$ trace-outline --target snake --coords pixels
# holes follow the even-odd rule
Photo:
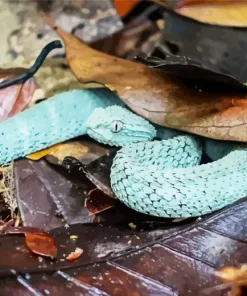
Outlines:
[[[110,182],[112,190],[117,199],[128,207],[136,211],[153,216],[165,218],[183,218],[198,217],[222,209],[247,195],[247,149],[245,144],[214,140],[156,125],[132,111],[119,98],[115,93],[106,88],[98,88],[94,89],[78,89],[66,91],[55,95],[27,109],[0,123],[0,164],[3,165],[56,144],[81,136],[86,135],[100,143],[119,148],[113,160],[110,173]],[[210,156],[212,161],[202,165],[201,160],[203,152]]]

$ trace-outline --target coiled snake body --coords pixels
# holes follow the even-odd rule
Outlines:
[[[82,135],[87,134],[99,142],[122,147],[117,153],[111,169],[111,183],[112,189],[118,199],[134,210],[155,216],[178,218],[197,217],[222,208],[241,198],[245,197],[247,193],[247,150],[245,146],[231,143],[218,142],[174,131],[164,128],[156,128],[143,118],[126,109],[122,101],[114,94],[106,89],[92,89],[88,90],[74,90],[57,95],[26,110],[5,121],[0,124],[0,164],[4,164],[55,144]],[[220,159],[207,164],[200,165],[203,140],[210,156],[215,159],[224,156]],[[164,139],[160,141],[152,141],[157,135]],[[217,152],[221,156],[216,156]]]

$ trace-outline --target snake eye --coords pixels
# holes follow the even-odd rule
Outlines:
[[[111,125],[111,130],[113,133],[117,133],[121,131],[123,127],[123,125],[122,121],[116,120],[117,121],[113,121]]]

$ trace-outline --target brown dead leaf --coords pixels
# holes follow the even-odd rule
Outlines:
[[[83,254],[83,250],[82,249],[77,247],[74,252],[72,252],[65,258],[69,261],[73,261],[77,259]]]
[[[243,287],[247,287],[247,265],[243,264],[240,268],[234,267],[226,267],[220,270],[216,273],[217,277],[227,284],[230,284],[231,288],[231,290],[228,294],[228,296],[242,296],[241,288]]]
[[[1,122],[25,109],[31,100],[34,93],[36,87],[34,78],[31,78],[22,84],[17,84],[0,90],[0,122]],[[27,69],[17,68],[11,69],[0,69],[0,81],[13,78],[25,72]]]
[[[186,0],[180,2],[179,6],[176,10],[176,12],[182,15],[196,20],[205,23],[216,25],[224,26],[247,27],[247,1],[231,0],[200,0],[202,1],[194,0]]]
[[[52,259],[56,258],[57,254],[57,248],[53,239],[48,233],[42,233],[37,234],[28,232],[25,233],[26,243],[27,245],[30,250],[34,253],[41,256],[49,257]]]
[[[4,234],[24,234],[25,236],[26,243],[28,248],[34,253],[41,256],[49,257],[52,259],[56,258],[57,254],[57,248],[55,244],[55,242],[53,238],[50,234],[45,232],[40,229],[31,227],[13,227],[10,226],[4,229]]]
[[[81,163],[86,164],[90,163],[100,157],[107,153],[108,153],[108,149],[100,145],[100,144],[88,141],[83,140],[81,141],[72,141],[62,144],[61,144],[57,147],[49,152],[46,157],[46,160],[53,164],[58,165],[62,165],[63,162],[66,157],[71,157],[76,159],[80,161]]]
[[[65,157],[72,157],[77,159],[81,161],[85,159],[86,164],[88,159],[92,161],[100,157],[109,151],[96,143],[90,143],[86,141],[82,143],[75,141],[70,142],[57,144],[52,146],[48,148],[34,153],[25,157],[31,160],[38,160],[46,156],[47,160],[52,163],[57,165],[61,165]]]
[[[239,267],[225,267],[220,270],[217,272],[217,276],[226,283],[232,282],[236,282],[240,281],[246,285],[247,287],[247,264],[244,264]]]
[[[50,153],[51,153],[57,150],[57,148],[62,144],[58,144],[54,145],[46,149],[30,154],[25,157],[28,158],[28,159],[36,161],[39,160],[44,157]]]
[[[85,201],[85,206],[88,210],[90,216],[93,215],[95,215],[114,207],[116,204],[116,199],[114,199],[105,194],[104,193],[104,192],[96,188],[89,192],[89,199],[88,197]]]
[[[140,1],[141,0],[113,0],[113,3],[116,10],[120,17],[123,17],[127,15]]]
[[[56,258],[57,254],[57,248],[53,239],[48,233],[37,234],[26,232],[25,235],[27,247],[34,253],[42,256],[49,257],[52,259]]]
[[[193,133],[215,139],[238,141],[247,141],[247,101],[244,96],[234,96],[229,94],[211,93],[193,88],[186,85],[180,80],[171,75],[166,74],[154,69],[149,68],[141,64],[111,56],[92,49],[74,36],[55,26],[50,18],[43,15],[46,22],[55,30],[65,43],[66,55],[69,64],[72,71],[82,83],[91,82],[97,82],[102,84],[117,92],[120,98],[135,112],[150,120],[151,122],[168,127]]]
[[[86,146],[85,146],[78,142],[73,141],[73,142],[63,144],[58,147],[49,153],[47,154],[50,156],[51,156],[57,160],[57,164],[59,164],[61,165],[65,157],[68,156],[75,157],[73,158],[79,159],[85,155],[89,150],[90,149]]]

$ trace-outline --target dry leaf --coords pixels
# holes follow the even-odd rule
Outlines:
[[[181,2],[176,10],[176,12],[182,15],[196,20],[202,22],[215,25],[227,26],[246,27],[247,25],[247,1],[231,0],[206,0],[198,1],[190,0],[186,0]]]
[[[53,237],[49,234],[45,232],[40,229],[32,227],[12,227],[10,226],[3,230],[5,234],[24,234],[25,236],[26,243],[29,249],[34,253],[42,256],[49,257],[52,259],[56,258],[57,254],[57,248],[54,241]]]
[[[11,117],[25,109],[31,100],[34,93],[36,87],[34,78],[31,78],[22,84],[17,84],[6,88],[0,89],[0,122],[5,120],[9,117]],[[11,69],[0,69],[0,80],[2,81],[13,78],[18,75],[24,73],[27,69],[17,68]]]
[[[141,0],[113,0],[113,3],[116,10],[120,17],[123,17],[127,15],[140,1]]]
[[[178,8],[179,7],[192,5],[203,4],[229,4],[234,3],[232,2],[236,0],[182,0],[177,3]],[[159,0],[162,1],[167,1],[165,0]]]
[[[226,267],[220,270],[216,273],[217,277],[221,279],[224,283],[232,285],[231,286],[231,292],[228,293],[228,296],[242,296],[241,287],[247,287],[247,265],[245,264],[240,267],[241,268],[233,267]]]
[[[119,96],[132,110],[153,122],[164,126],[193,133],[215,139],[238,141],[247,141],[247,101],[244,96],[234,96],[229,94],[211,93],[190,87],[177,78],[159,71],[131,61],[118,58],[102,53],[91,48],[78,39],[74,36],[55,26],[50,18],[43,16],[45,20],[58,34],[63,40],[65,44],[66,56],[71,69],[78,79],[84,83],[94,81],[102,84],[117,92]]]
[[[79,141],[71,141],[60,145],[53,150],[48,153],[46,157],[46,160],[53,164],[58,165],[62,165],[63,162],[66,157],[71,157],[80,161],[81,163],[86,164],[90,163],[95,160],[107,153],[108,153],[109,150],[97,143],[83,140]]]
[[[65,258],[69,261],[73,261],[77,259],[83,254],[83,250],[82,249],[77,247],[74,252],[72,252]]]
[[[57,159],[57,163],[61,165],[63,161],[66,156],[71,156],[77,159],[81,159],[87,152],[88,154],[89,148],[86,146],[85,146],[78,142],[73,141],[73,142],[63,144],[58,147],[49,153],[47,154]]]
[[[51,153],[57,149],[60,145],[63,145],[61,144],[58,144],[54,145],[46,149],[30,154],[25,157],[28,158],[28,159],[36,161],[39,160],[44,157],[50,153]]]
[[[116,200],[112,198],[105,194],[104,193],[104,192],[96,188],[89,192],[89,199],[88,197],[85,201],[85,207],[88,209],[89,215],[93,215],[98,214],[111,208],[115,206],[116,204]]]
[[[79,159],[83,158],[89,151],[90,149],[89,147],[81,144],[81,143],[74,141],[70,142],[57,144],[48,148],[31,154],[25,157],[31,160],[39,160],[44,157],[47,156],[48,161],[52,163],[61,165],[65,157],[70,156]],[[102,148],[101,150],[103,151],[105,152],[106,151]]]
[[[27,245],[32,252],[38,255],[49,257],[52,259],[56,258],[57,254],[57,248],[53,239],[50,235],[45,233],[40,234],[36,234],[27,232],[25,233],[26,243]]]
[[[217,272],[217,276],[226,283],[240,282],[243,284],[247,286],[247,264],[243,264],[240,268],[234,267],[225,267],[220,270]]]

